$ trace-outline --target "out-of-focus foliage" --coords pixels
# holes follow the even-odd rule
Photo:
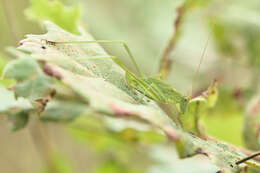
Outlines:
[[[227,55],[231,55],[237,59],[241,59],[244,53],[248,53],[248,64],[254,68],[259,68],[259,55],[260,53],[258,47],[260,35],[258,27],[259,27],[259,23],[254,20],[258,15],[259,5],[257,1],[253,0],[251,2],[239,1],[238,3],[230,2],[232,5],[217,11],[213,19],[214,22],[212,24],[215,38],[217,45],[220,49],[223,54]],[[239,12],[243,13],[243,15],[238,15]],[[237,42],[240,41],[241,43]]]
[[[76,172],[74,168],[71,165],[68,159],[67,159],[63,156],[59,154],[55,153],[57,154],[53,154],[52,162],[54,163],[56,167],[55,168],[55,172],[60,173],[74,173]],[[53,170],[47,169],[46,168],[42,170],[44,171],[41,171],[41,173],[53,173]]]
[[[137,171],[131,170],[131,168],[126,167],[122,165],[119,164],[117,160],[109,160],[107,161],[97,169],[94,173],[123,173],[121,172],[128,173],[140,173]]]
[[[219,91],[219,97],[216,106],[212,109],[204,116],[202,116],[201,122],[203,125],[206,132],[207,133],[212,135],[223,140],[231,142],[233,144],[240,145],[238,146],[243,146],[243,138],[242,134],[243,128],[243,105],[236,100],[234,95],[231,91],[226,89],[223,89]]]
[[[149,153],[153,159],[157,161],[153,165],[149,167],[148,172],[149,173],[166,172],[164,173],[179,172],[183,172],[204,173],[208,173],[217,172],[218,168],[214,166],[211,165],[209,161],[204,157],[206,156],[198,155],[196,156],[191,158],[187,158],[183,160],[181,160],[173,153],[175,153],[174,149],[170,147],[165,147],[155,146],[150,149],[154,152]]]
[[[105,123],[98,118],[90,117],[82,117],[84,118],[79,118],[70,126],[69,131],[80,141],[89,143],[93,146],[95,150],[102,151],[116,151],[120,148],[125,148],[117,151],[120,152],[122,151],[131,153],[133,148],[130,147],[138,144],[147,145],[152,144],[163,143],[167,141],[165,137],[161,134],[159,134],[153,131],[138,131],[132,128],[128,127],[124,127],[124,129],[116,128],[113,121],[111,123],[109,120]],[[137,126],[139,125],[133,122],[133,125]],[[117,122],[119,121],[114,121]]]
[[[242,110],[248,108],[245,114],[244,129],[242,125],[237,129],[239,133],[243,130],[245,144],[251,149],[258,150],[257,143],[257,115],[253,115],[252,110],[254,106],[251,100],[255,100],[259,92],[259,69],[260,53],[258,47],[260,38],[259,31],[259,23],[256,19],[259,14],[259,2],[254,0],[248,2],[242,1],[234,2],[230,2],[230,6],[226,6],[225,8],[217,10],[214,14],[212,19],[213,33],[215,42],[216,40],[216,45],[219,49],[220,53],[222,53],[223,57],[232,57],[233,61],[238,64],[242,64],[248,67],[252,77],[250,83],[244,89],[235,91],[233,97],[233,102],[236,101],[239,105],[236,110]],[[233,121],[235,126],[241,121],[242,123],[242,117],[238,118],[240,113],[238,111],[230,114],[230,121]],[[225,110],[225,107],[230,107],[228,103],[226,104],[222,104],[226,106],[218,109],[217,111]],[[225,102],[228,99],[221,99]],[[226,112],[231,112],[227,110]]]
[[[22,128],[27,124],[29,116],[28,118],[28,115],[31,110],[32,110],[32,106],[28,101],[28,100],[21,97],[20,97],[16,99],[13,92],[11,91],[9,91],[2,86],[0,86],[0,110],[0,114],[7,114],[10,122],[10,126],[11,130],[18,130]]]
[[[236,40],[233,39],[241,39],[241,40],[245,45],[245,49],[249,55],[249,59],[248,61],[249,65],[255,68],[259,68],[259,53],[260,53],[258,49],[260,33],[259,32],[254,26],[246,25],[247,26],[243,25],[241,27],[238,23],[237,25],[239,26],[233,25],[235,24],[230,21],[225,21],[225,19],[215,19],[213,25],[214,34],[216,39],[217,46],[218,46],[221,52],[228,56],[230,56],[237,59],[241,59],[241,55],[240,53],[241,49],[240,45],[236,45]]]
[[[31,19],[38,22],[41,21],[45,20],[49,20],[54,22],[61,27],[66,30],[73,33],[78,33],[78,27],[80,12],[80,8],[79,6],[75,7],[65,7],[62,3],[57,0],[52,1],[46,0],[30,0],[31,2],[31,6],[30,8],[26,10],[26,15]]]

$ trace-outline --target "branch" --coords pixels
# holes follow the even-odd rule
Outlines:
[[[163,78],[167,77],[168,74],[171,69],[173,61],[170,59],[170,55],[173,50],[175,47],[177,41],[179,37],[181,32],[180,27],[184,17],[185,12],[187,8],[186,7],[186,2],[184,2],[184,4],[177,8],[177,17],[174,23],[174,31],[169,40],[162,54],[161,60],[160,67],[159,71]]]

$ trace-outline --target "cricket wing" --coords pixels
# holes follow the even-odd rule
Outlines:
[[[155,92],[159,95],[160,95],[161,101],[163,103],[170,104],[172,103],[176,105],[179,109],[181,113],[184,113],[186,109],[188,102],[188,101],[187,97],[182,94],[175,89],[170,85],[166,83],[161,80],[151,77],[143,79],[142,80],[146,83],[150,85],[151,85],[150,90],[154,90],[152,91]]]

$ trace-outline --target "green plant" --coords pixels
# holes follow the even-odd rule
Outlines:
[[[167,78],[172,68],[166,64],[171,63],[170,54],[181,37],[182,25],[190,9],[201,8],[206,5],[200,1],[194,4],[187,1],[179,8],[174,26],[178,34],[173,34],[163,54],[161,62],[160,76],[145,78],[141,71],[137,66],[128,47],[124,42],[104,41],[95,40],[92,36],[77,25],[79,12],[77,7],[73,10],[69,10],[57,1],[32,1],[31,10],[27,10],[26,14],[31,18],[42,23],[42,19],[47,20],[44,24],[48,32],[42,35],[27,35],[27,39],[21,40],[18,49],[10,48],[9,52],[18,59],[10,61],[4,68],[2,74],[4,86],[0,86],[0,114],[8,117],[11,130],[16,131],[26,127],[30,119],[35,126],[30,130],[40,153],[47,167],[46,172],[77,172],[69,166],[70,162],[61,158],[59,152],[55,152],[46,130],[45,122],[67,123],[67,131],[76,139],[88,143],[96,151],[107,157],[94,172],[100,173],[119,172],[151,172],[158,169],[170,172],[175,169],[170,162],[174,147],[181,159],[199,155],[211,162],[209,172],[238,172],[248,165],[259,168],[259,163],[250,159],[258,159],[251,152],[213,138],[203,128],[203,118],[211,116],[215,111],[226,116],[229,114],[228,110],[231,106],[224,105],[218,106],[222,100],[218,98],[219,92],[216,80],[206,89],[201,92],[195,93],[193,98],[186,98],[181,92],[162,81],[159,77]],[[105,43],[110,44],[123,44],[138,72],[140,77],[136,75],[120,60],[108,54],[100,45]],[[258,145],[255,138],[258,134],[255,126],[250,130],[250,122],[255,122],[255,116],[248,116],[247,127],[250,142],[249,146],[257,151]],[[223,33],[225,29],[215,28],[214,35],[219,38],[218,43],[229,41]],[[255,102],[248,112],[249,115],[258,115],[258,102]],[[258,88],[254,88],[248,96],[256,94]],[[133,154],[142,149],[140,156]],[[224,54],[229,51],[220,46]],[[149,158],[143,162],[139,158]],[[223,45],[232,45],[232,43],[223,43]],[[13,82],[6,84],[7,79]],[[232,104],[234,99],[226,103]],[[53,14],[60,14],[56,18]],[[231,54],[237,49],[232,49]],[[170,158],[164,158],[168,154]],[[255,47],[250,46],[250,50]],[[226,25],[218,25],[222,27]]]

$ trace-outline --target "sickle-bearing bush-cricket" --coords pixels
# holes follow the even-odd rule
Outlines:
[[[169,104],[173,104],[181,114],[185,113],[188,104],[191,98],[192,92],[190,96],[186,96],[179,92],[174,88],[170,85],[164,82],[158,74],[157,77],[146,77],[141,71],[136,62],[134,57],[127,44],[123,41],[104,40],[86,41],[76,41],[62,42],[58,42],[47,40],[42,40],[42,42],[49,46],[76,44],[91,44],[95,43],[104,44],[117,44],[122,45],[128,54],[138,73],[138,76],[132,72],[123,64],[121,60],[114,56],[105,56],[87,57],[89,58],[83,57],[76,57],[76,59],[84,61],[98,59],[111,59],[122,68],[125,72],[125,78],[128,85],[133,88],[140,92],[149,98],[159,103]],[[201,60],[203,59],[206,48],[208,41],[201,57]]]
[[[138,73],[138,76],[129,70],[117,57],[113,56],[104,56],[86,57],[88,58],[80,57],[76,57],[77,60],[88,61],[86,60],[105,59],[111,59],[122,68],[125,72],[125,78],[128,85],[133,88],[140,92],[149,98],[159,103],[172,104],[177,107],[180,114],[184,114],[186,111],[189,103],[192,97],[192,93],[194,82],[198,74],[198,72],[203,60],[209,40],[209,36],[203,50],[198,67],[194,76],[190,96],[186,96],[182,94],[175,89],[170,85],[164,82],[158,74],[157,77],[146,77],[141,71],[136,62],[134,57],[127,44],[123,41],[104,40],[82,41],[71,41],[59,42],[47,40],[43,39],[42,42],[47,46],[65,45],[74,44],[91,44],[95,43],[104,44],[117,44],[122,45],[128,54]],[[259,164],[249,161],[251,159],[260,155],[260,151],[256,153],[237,161],[235,164],[238,165],[245,163],[251,166],[256,168],[260,168]],[[47,49],[44,45],[42,48]]]
[[[260,123],[260,65],[258,48],[260,37],[259,27],[252,19],[258,13],[254,2],[246,1],[230,2],[214,0],[208,1],[197,0],[161,1],[96,1],[86,0],[77,2],[66,0],[67,6],[63,5],[61,0],[30,0],[31,5],[23,14],[24,9],[11,8],[16,4],[3,0],[4,24],[10,25],[2,28],[5,34],[0,43],[8,47],[8,54],[0,51],[0,121],[6,121],[1,127],[1,140],[2,148],[0,160],[9,160],[17,150],[22,151],[23,133],[31,140],[32,146],[25,140],[24,154],[40,158],[34,160],[35,164],[23,165],[20,169],[20,159],[14,158],[15,163],[5,168],[6,163],[0,162],[1,172],[35,172],[36,168],[47,173],[68,173],[81,172],[106,173],[110,172],[137,173],[201,172],[216,173],[248,173],[259,172],[260,166],[260,137],[259,133]],[[146,75],[144,68],[158,63],[158,74]],[[40,24],[38,29],[26,21],[16,17],[18,13],[26,15],[27,19]],[[118,46],[121,50],[120,56],[105,50],[106,46]],[[131,37],[132,47],[123,40],[115,40],[123,34],[126,39]],[[20,130],[17,136],[5,131],[5,127],[14,132]],[[134,56],[132,46],[136,47],[140,57]],[[11,42],[20,43],[18,47],[9,47]],[[204,67],[199,81],[199,73],[203,61]],[[96,40],[89,31],[92,31],[100,39]],[[162,49],[158,58],[153,59],[154,55]],[[28,33],[21,41],[22,33]],[[107,33],[112,40],[106,40]],[[83,10],[84,17],[79,14]],[[155,59],[160,62],[154,64]]]
[[[41,118],[47,115],[44,111],[49,111],[53,103],[59,99],[63,99],[62,108],[65,99],[58,87],[62,84],[62,87],[67,87],[72,89],[73,96],[81,103],[84,108],[89,106],[93,111],[117,118],[122,118],[127,121],[130,118],[135,118],[150,125],[164,133],[176,146],[179,156],[184,158],[198,154],[202,154],[210,159],[218,166],[227,168],[233,171],[239,169],[241,165],[247,164],[258,168],[259,164],[250,160],[259,154],[257,153],[248,157],[240,152],[234,152],[232,149],[218,141],[212,141],[205,139],[198,126],[199,113],[195,111],[198,107],[207,109],[213,97],[207,97],[214,91],[214,87],[210,87],[205,94],[197,97],[192,97],[192,87],[190,95],[187,96],[179,92],[167,83],[163,82],[159,75],[156,77],[146,77],[140,70],[128,46],[125,42],[119,41],[94,40],[86,38],[79,39],[88,41],[70,41],[74,38],[66,39],[57,39],[54,37],[29,35],[28,38],[20,42],[20,50],[28,51],[32,54],[21,54],[24,56],[32,56],[23,60],[23,57],[9,64],[4,71],[4,77],[11,77],[15,71],[20,74],[19,68],[28,69],[23,67],[28,67],[36,69],[35,71],[41,73],[37,75],[29,73],[29,80],[18,80],[18,84],[15,88],[24,87],[22,92],[17,91],[17,95],[24,95],[25,90],[31,91],[31,87],[35,86],[36,82],[40,81],[39,86],[44,96],[37,94],[29,100],[35,104],[42,103],[42,109],[35,108],[39,113]],[[75,73],[77,67],[81,68],[86,66],[74,66],[74,61],[79,64],[88,63],[89,60],[106,60],[104,61],[97,61],[96,66],[91,66],[85,68],[95,70],[99,68],[99,62],[105,63],[110,60],[113,65],[118,65],[117,69],[121,68],[120,80],[122,81],[125,88],[133,94],[133,98],[126,95],[112,95],[111,92],[120,93],[121,89],[111,86],[107,79],[115,80],[118,76],[111,78],[112,74],[108,78],[106,73],[105,78],[93,77],[91,73],[86,73],[86,76]],[[137,70],[137,75],[128,69],[117,57],[108,55],[104,52],[101,57],[99,53],[84,54],[70,53],[75,44],[97,44],[95,43],[106,44],[118,44],[123,46]],[[159,106],[166,106],[162,104],[176,107],[178,111],[177,118],[181,113],[180,119],[175,119],[161,110]],[[194,75],[192,86],[196,80],[197,75],[205,53],[209,38],[208,38],[200,59],[199,65]],[[53,82],[42,88],[42,79],[51,78],[57,87],[53,88]],[[192,118],[192,130],[186,125],[187,121],[181,118],[191,116]],[[52,36],[59,28],[47,22],[53,28],[50,32]],[[57,96],[49,95],[48,92],[56,89]],[[35,58],[40,64],[32,66],[30,63],[32,61],[36,64]],[[72,105],[72,109],[77,111],[79,107]],[[110,65],[104,69],[114,70]],[[30,85],[20,85],[29,82]],[[38,92],[39,90],[32,90],[32,92]],[[155,103],[163,103],[158,106]],[[62,116],[67,114],[62,112]],[[176,112],[172,112],[174,117]],[[70,65],[67,71],[67,65]],[[140,93],[136,95],[136,92]],[[152,100],[149,104],[149,100]]]

